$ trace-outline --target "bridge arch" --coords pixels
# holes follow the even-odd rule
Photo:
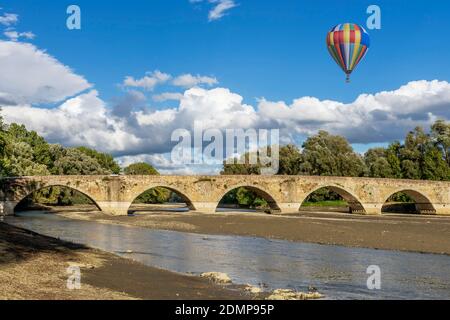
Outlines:
[[[384,197],[382,212],[384,211],[383,209],[390,198],[396,194],[400,193],[404,193],[414,201],[416,213],[423,214],[436,214],[436,210],[429,196],[423,192],[411,189],[401,189],[401,188],[389,193],[389,195]]]
[[[16,208],[24,201],[35,193],[49,188],[57,187],[62,189],[66,189],[75,191],[79,193],[91,201],[94,206],[100,211],[104,211],[102,209],[93,196],[92,196],[86,192],[75,187],[65,185],[61,184],[54,184],[44,185],[34,184],[32,185],[28,185],[15,192],[13,197],[14,199],[13,204],[10,209],[13,212],[15,212]]]
[[[317,187],[315,187],[313,191],[312,189],[302,200],[301,202],[303,206],[303,204],[309,196],[318,191],[322,189],[327,189],[334,192],[340,196],[348,203],[349,207],[350,213],[366,213],[366,211],[364,207],[358,197],[351,192],[339,186],[333,185],[322,185]]]
[[[217,203],[215,207],[216,212],[223,198],[229,193],[235,190],[240,188],[244,188],[255,193],[258,196],[264,199],[268,204],[271,212],[281,212],[279,204],[278,206],[279,201],[272,196],[270,192],[263,187],[259,185],[257,186],[244,183],[240,184],[234,185],[225,189],[225,191],[221,192],[219,197],[216,200]]]
[[[191,199],[187,194],[187,193],[176,187],[164,184],[155,184],[139,191],[139,192],[136,196],[136,193],[131,200],[130,205],[128,209],[128,213],[130,211],[131,207],[140,196],[153,189],[160,188],[166,189],[174,193],[180,197],[186,204],[190,211],[191,210],[196,210],[192,200]]]

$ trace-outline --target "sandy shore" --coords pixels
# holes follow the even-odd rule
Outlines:
[[[245,293],[242,289],[235,286],[220,286],[199,277],[178,274],[146,266],[114,255],[50,238],[4,224],[0,222],[0,299],[33,299],[60,300],[130,299],[233,299],[231,300],[257,298],[257,296]],[[71,265],[81,266],[81,290],[67,290],[67,268]]]
[[[228,213],[205,214],[189,212],[183,213],[161,212],[151,212],[139,214],[132,216],[113,216],[100,212],[66,212],[60,210],[60,214],[70,218],[95,221],[105,223],[122,224],[150,228],[206,234],[237,235],[252,236],[303,242],[383,249],[443,254],[450,254],[450,217],[392,214],[380,216],[366,216],[337,213],[304,212],[290,216],[277,216],[258,213],[226,212]]]

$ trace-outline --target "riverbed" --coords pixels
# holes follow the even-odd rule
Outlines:
[[[68,219],[57,215],[40,212],[26,212],[14,217],[7,217],[8,223],[46,235],[77,243],[83,244],[129,258],[150,266],[185,274],[197,274],[214,271],[227,273],[236,284],[249,284],[258,286],[268,291],[279,288],[288,288],[298,291],[306,291],[310,288],[315,288],[328,299],[450,299],[450,257],[446,255],[426,254],[325,245],[243,236],[209,235],[134,227]],[[381,290],[370,290],[367,285],[367,268],[374,265],[381,269]]]

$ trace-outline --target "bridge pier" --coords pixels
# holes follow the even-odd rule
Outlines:
[[[302,204],[303,203],[296,202],[294,203],[278,203],[278,206],[280,211],[275,213],[283,215],[282,214],[298,213]]]
[[[14,215],[14,210],[16,206],[19,202],[17,201],[10,201],[6,200],[8,201],[0,201],[0,216],[5,216]]]
[[[382,213],[382,209],[383,203],[362,203],[361,206],[363,208],[361,211],[357,210],[358,211],[352,211],[353,214],[370,215],[381,215]]]
[[[216,211],[218,204],[219,203],[213,202],[192,202],[192,205],[196,212],[208,214],[214,214]]]
[[[434,206],[435,212],[425,211],[421,211],[422,214],[426,214],[443,215],[450,215],[450,203],[448,204],[434,204]],[[418,209],[420,209],[419,207]]]
[[[124,215],[128,215],[128,211],[131,205],[131,202],[111,201],[97,201],[96,203],[99,207],[101,211],[112,214],[117,216]]]

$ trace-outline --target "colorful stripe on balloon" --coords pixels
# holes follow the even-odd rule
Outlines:
[[[348,23],[340,24],[331,29],[326,38],[327,47],[332,57],[348,76],[356,67],[366,54],[370,46],[370,39],[369,35],[363,27],[356,24]]]

